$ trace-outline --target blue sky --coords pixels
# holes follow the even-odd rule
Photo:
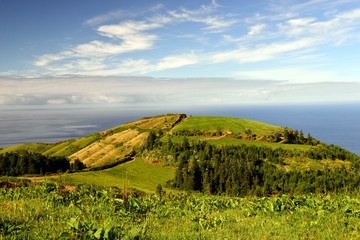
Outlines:
[[[360,57],[360,2],[356,0],[262,1],[217,0],[201,1],[150,1],[80,0],[74,1],[22,0],[0,0],[0,105],[59,105],[94,104],[147,105],[176,104],[180,105],[243,104],[284,104],[354,102],[360,101]]]

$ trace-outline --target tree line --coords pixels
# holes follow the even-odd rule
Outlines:
[[[226,133],[226,134],[221,131],[213,130],[215,131],[203,131],[196,129],[192,130],[186,129],[179,130],[174,133],[175,136],[205,136],[209,137],[226,135],[230,137],[238,139],[251,140],[257,140],[278,143],[278,142],[286,144],[300,144],[316,146],[321,143],[312,137],[309,133],[305,138],[303,131],[293,130],[285,127],[282,131],[277,131],[269,135],[259,136],[251,131],[251,129],[247,129],[242,133],[238,132],[230,133],[231,134]]]
[[[68,159],[64,157],[56,156],[46,156],[39,153],[30,152],[26,151],[22,151],[18,152],[11,152],[0,154],[0,175],[5,176],[18,176],[26,174],[36,174],[43,175],[47,173],[55,173],[59,171],[65,172],[67,170],[71,167]],[[75,165],[73,166],[79,167]]]

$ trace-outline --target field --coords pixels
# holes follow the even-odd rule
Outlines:
[[[159,167],[145,163],[142,158],[139,157],[134,161],[126,163],[107,170],[83,172],[80,172],[66,175],[65,178],[67,184],[76,185],[83,184],[110,187],[116,187],[122,189],[124,188],[124,182],[126,188],[135,188],[145,192],[155,192],[157,186],[161,184],[166,191],[165,185],[167,181],[173,178],[175,174],[175,168]]]
[[[184,122],[172,129],[173,134],[174,133],[181,130],[196,130],[205,131],[210,129],[225,132],[231,131],[233,133],[239,133],[239,132],[243,133],[249,129],[254,133],[261,136],[271,132],[280,130],[283,128],[259,122],[245,119],[234,118],[222,117],[209,117],[197,116],[195,117],[190,117],[186,118]]]
[[[114,189],[85,186],[79,187],[74,191],[66,191],[62,185],[45,182],[33,186],[0,189],[0,239],[141,239],[360,239],[360,226],[358,221],[360,214],[360,197],[355,195],[343,197],[334,195],[320,196],[292,196],[286,195],[269,198],[233,198],[181,193],[173,194],[164,193],[152,194],[141,194],[134,192],[120,192]]]
[[[35,151],[41,153],[42,153],[54,147],[56,145],[54,144],[36,143],[32,143],[28,144],[23,144],[5,148],[4,149],[0,149],[0,154],[2,154],[8,152],[20,151],[23,150],[32,152]]]

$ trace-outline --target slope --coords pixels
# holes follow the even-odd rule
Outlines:
[[[89,167],[98,167],[112,165],[121,160],[132,152],[136,148],[144,144],[150,130],[157,130],[168,131],[181,122],[187,116],[184,114],[167,114],[152,117],[148,117],[113,128],[99,133],[95,133],[85,137],[77,139],[70,139],[66,141],[50,144],[41,143],[25,144],[15,146],[6,148],[0,150],[0,154],[8,152],[25,151],[40,153],[49,156],[58,156],[67,157],[73,162],[76,158]]]
[[[171,131],[172,133],[183,132],[194,132],[199,131],[203,133],[217,133],[238,134],[242,134],[253,133],[262,136],[268,135],[273,133],[276,131],[281,131],[282,127],[275,126],[260,122],[245,119],[225,117],[219,117],[197,116],[186,118],[183,123],[175,127]]]

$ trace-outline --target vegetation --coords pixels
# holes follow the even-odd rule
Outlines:
[[[360,200],[357,196],[345,197],[338,195],[314,196],[316,195],[298,196],[282,195],[270,198],[234,198],[196,195],[183,193],[173,194],[164,193],[158,194],[144,194],[138,191],[123,192],[113,188],[97,188],[90,186],[79,186],[76,190],[70,191],[66,189],[64,185],[44,182],[33,186],[0,189],[0,238],[11,239],[157,239],[291,239],[358,239],[360,235],[358,227]]]
[[[145,192],[155,192],[156,188],[159,184],[162,185],[164,190],[170,190],[170,188],[166,188],[166,183],[170,180],[174,178],[176,169],[174,168],[160,167],[146,163],[142,158],[138,157],[135,161],[128,162],[122,165],[119,165],[110,169],[99,171],[80,172],[67,175],[63,177],[66,181],[67,184],[75,185],[88,184],[99,186],[112,187],[131,189],[135,188]]]
[[[43,177],[32,178],[33,182],[44,181],[35,184],[23,178],[0,177],[0,239],[197,239],[360,239],[358,220],[360,213],[360,157],[337,146],[320,143],[309,134],[305,137],[303,132],[243,119],[215,117],[187,117],[183,114],[168,114],[143,119],[79,139],[74,139],[54,144],[26,144],[0,150],[0,175],[44,174],[48,172],[69,171],[64,174],[47,176],[48,181]]]
[[[245,196],[249,195],[266,196],[273,194],[296,194],[339,192],[351,191],[359,188],[360,182],[359,170],[360,158],[352,153],[333,145],[320,144],[305,151],[295,149],[291,150],[280,148],[274,149],[263,146],[233,145],[218,146],[210,144],[205,141],[189,142],[185,137],[182,143],[173,143],[170,137],[167,142],[159,140],[163,137],[152,132],[145,146],[143,154],[154,160],[160,160],[168,164],[177,166],[176,177],[172,183],[174,187],[186,190],[195,190],[210,194],[224,194],[236,196]],[[292,161],[318,161],[323,163],[331,161],[339,164],[327,166],[322,165],[323,169],[307,169],[303,171],[286,165]]]
[[[35,143],[34,143],[29,143],[31,144],[23,144],[5,148],[1,149],[0,150],[0,154],[6,153],[8,152],[27,151],[31,152],[42,153],[55,146],[56,144]]]
[[[161,115],[149,118],[145,118],[140,120],[122,125],[99,133],[95,133],[83,138],[69,140],[53,144],[33,143],[35,144],[25,144],[7,148],[1,149],[0,153],[13,152],[25,150],[30,152],[39,153],[48,156],[55,156],[66,157],[74,161],[77,159],[88,167],[103,168],[107,166],[113,166],[119,163],[136,148],[140,146],[146,142],[148,131],[152,129],[168,131],[178,124],[180,124],[186,116],[185,114],[168,114],[166,115]]]
[[[173,128],[171,132],[175,133],[183,131],[187,131],[214,132],[225,133],[229,132],[229,134],[234,133],[244,133],[250,131],[254,133],[262,136],[268,133],[275,132],[273,131],[281,130],[281,127],[278,127],[264,123],[259,122],[250,120],[236,118],[222,117],[213,117],[198,116],[194,117],[187,117],[183,123]]]
[[[0,157],[0,175],[7,176],[18,176],[28,174],[38,174],[42,175],[46,173],[52,173],[61,171],[64,172],[70,168],[70,164],[67,158],[61,157],[48,157],[38,153],[33,153],[25,151],[16,152],[1,154]]]

